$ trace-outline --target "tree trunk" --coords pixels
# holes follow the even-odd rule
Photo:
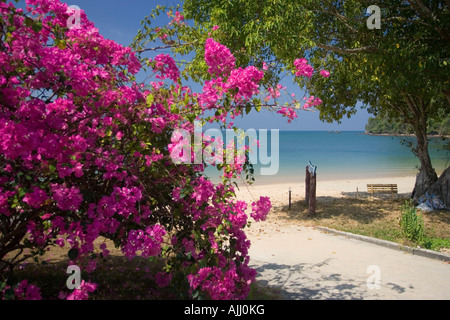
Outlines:
[[[430,188],[426,190],[430,196],[433,195],[438,197],[443,203],[447,209],[450,209],[450,167],[447,167],[436,182],[432,184]]]
[[[442,90],[442,91],[446,98],[449,106],[450,106],[450,90]]]
[[[420,162],[420,167],[418,175],[417,175],[414,189],[412,193],[412,197],[413,201],[417,203],[420,197],[430,188],[432,184],[438,180],[437,175],[432,165],[428,150],[428,140],[426,132],[426,125],[417,125],[415,129],[415,133],[417,140],[417,146],[414,151],[418,158]]]

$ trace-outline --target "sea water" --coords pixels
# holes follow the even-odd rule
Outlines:
[[[412,152],[410,147],[405,142],[410,141],[414,142],[415,138],[409,137],[368,135],[360,131],[345,131],[339,132],[317,131],[279,131],[279,150],[278,155],[279,159],[278,172],[274,175],[260,175],[262,165],[258,160],[254,165],[254,174],[256,182],[263,183],[298,182],[304,180],[306,166],[311,162],[316,168],[318,176],[323,180],[332,180],[365,178],[413,176],[417,174],[420,163],[418,159]],[[443,149],[444,143],[440,138],[429,138],[429,151],[433,166],[438,175],[450,164],[450,151]],[[214,181],[218,181],[219,173],[215,167],[208,167],[205,172]],[[274,159],[275,154],[271,154],[272,149],[269,129],[268,134],[268,156]]]

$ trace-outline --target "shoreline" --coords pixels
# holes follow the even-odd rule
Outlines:
[[[339,175],[325,174],[318,171],[317,177],[317,181],[330,182],[353,180],[357,181],[360,180],[370,180],[391,179],[416,178],[418,171],[414,173],[394,174],[385,173],[387,174],[379,174],[375,172],[371,174],[364,175],[364,176],[353,174],[345,175]],[[268,178],[255,177],[255,181],[252,185],[261,186],[266,186],[284,184],[295,184],[304,183],[305,177],[305,172],[302,172],[295,175],[286,176],[282,176],[275,178]],[[235,182],[239,185],[243,185],[247,184],[240,180]],[[442,172],[438,171],[440,172],[436,172],[439,177]]]
[[[388,136],[407,137],[415,137],[415,135],[413,134],[406,134],[382,133],[376,133],[364,132],[363,134],[375,136]],[[430,135],[427,135],[428,138],[439,138],[443,137],[447,139],[449,139],[450,137],[450,135],[428,134]]]
[[[382,183],[380,182],[370,182],[372,181],[387,180],[391,181],[394,179],[399,179],[401,180],[406,179],[415,181],[417,175],[419,171],[415,172],[395,173],[387,173],[381,174],[376,172],[362,174],[341,174],[343,175],[335,174],[330,174],[318,172],[317,177],[317,182],[332,183],[336,183],[344,181],[352,181],[356,182],[365,181],[369,181],[366,183]],[[304,170],[288,176],[259,176],[255,177],[255,182],[251,185],[261,187],[265,186],[267,187],[275,185],[296,185],[305,183],[305,173]],[[235,180],[239,187],[247,185],[242,179]],[[442,172],[437,171],[438,178]],[[390,181],[385,183],[391,183]]]

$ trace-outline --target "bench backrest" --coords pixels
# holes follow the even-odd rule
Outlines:
[[[367,184],[368,192],[375,193],[389,192],[392,193],[398,193],[398,191],[397,184]]]

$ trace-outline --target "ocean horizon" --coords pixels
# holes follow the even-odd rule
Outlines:
[[[285,183],[293,183],[304,182],[306,167],[310,161],[316,167],[317,179],[324,180],[359,179],[367,178],[416,176],[420,164],[418,158],[413,154],[409,146],[401,143],[401,141],[415,141],[414,137],[386,135],[375,135],[367,134],[363,131],[279,131],[279,156],[278,171],[272,175],[261,175],[261,168],[268,168],[272,165],[275,169],[274,155],[270,154],[272,150],[271,141],[271,131],[267,130],[268,150],[266,154],[269,160],[272,156],[272,162],[262,166],[260,159],[261,150],[255,150],[258,156],[257,161],[253,164],[254,170],[255,183],[260,184]],[[429,137],[429,151],[433,166],[439,176],[450,163],[450,151],[442,149],[444,142],[439,137]],[[205,172],[213,182],[219,181],[219,172],[214,166],[208,166]]]

